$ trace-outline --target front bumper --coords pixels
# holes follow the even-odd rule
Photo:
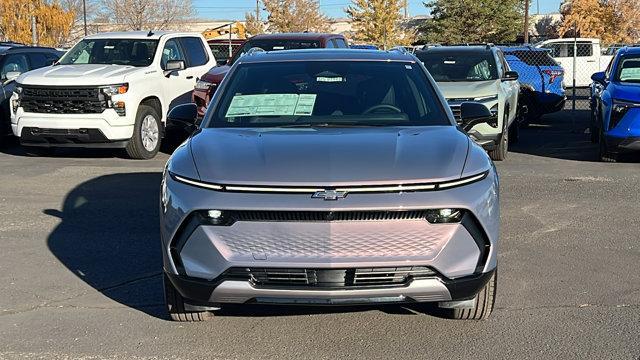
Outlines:
[[[86,130],[91,128],[94,135],[91,137],[96,139],[98,143],[129,140],[133,135],[135,119],[135,111],[128,111],[126,116],[120,116],[112,109],[108,109],[99,114],[59,114],[33,113],[25,112],[22,108],[18,108],[16,113],[12,114],[11,123],[12,131],[14,135],[20,137],[24,134],[31,134],[31,129],[47,129],[46,132],[63,134],[72,135],[82,129]],[[25,128],[30,130],[25,132]],[[101,141],[103,137],[105,141]],[[95,135],[99,133],[102,135]]]
[[[610,152],[617,153],[625,153],[640,152],[640,137],[620,137],[606,136],[606,141],[607,147]]]
[[[315,297],[320,303],[361,302],[433,301],[462,300],[476,293],[451,290],[458,285],[489,273],[496,267],[499,224],[498,181],[494,171],[490,171],[487,177],[474,183],[441,191],[396,193],[352,194],[336,202],[313,199],[307,194],[284,194],[221,192],[188,185],[166,175],[162,188],[161,223],[164,269],[170,279],[185,298],[204,303],[242,303],[254,301],[287,302],[295,298],[306,304],[317,300],[303,300]],[[334,271],[341,269],[412,267],[429,267],[437,276],[425,278],[410,278],[410,282],[370,288],[311,289],[303,288],[254,286],[248,279],[224,279],[223,274],[233,268],[299,268]],[[362,221],[308,221],[303,215],[294,219],[280,217],[271,221],[252,218],[255,213],[327,212],[406,211],[442,207],[463,209],[468,213],[459,224],[432,224],[423,219],[395,217]],[[208,225],[192,221],[194,211],[212,209],[250,214],[229,225]]]
[[[166,273],[166,277],[185,299],[187,303],[196,306],[205,306],[216,307],[227,303],[244,304],[251,303],[274,304],[307,305],[337,305],[397,303],[459,301],[473,299],[489,280],[496,270],[492,270],[488,272],[455,279],[450,279],[440,276],[434,276],[430,278],[414,280],[403,286],[353,289],[325,290],[317,289],[296,289],[274,288],[255,286],[249,281],[228,280],[220,279],[209,281]]]

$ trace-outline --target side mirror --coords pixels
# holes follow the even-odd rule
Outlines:
[[[493,115],[489,109],[484,105],[480,103],[474,102],[463,102],[460,108],[461,126],[463,130],[468,132],[470,130],[476,125],[482,123],[487,123],[492,126],[497,126],[497,116]]]
[[[519,79],[519,75],[517,72],[513,71],[506,71],[502,79],[504,81],[514,81]]]
[[[199,125],[200,121],[198,120],[197,107],[196,103],[189,103],[176,106],[170,110],[167,116],[167,126],[174,128],[179,128],[186,131],[190,133]]]
[[[4,84],[6,84],[17,79],[21,74],[21,72],[17,71],[9,71],[11,72],[7,72],[5,76]]]
[[[591,78],[593,81],[603,85],[606,83],[606,76],[605,72],[597,72],[592,75]]]
[[[224,59],[222,60],[218,60],[217,63],[218,66],[223,66],[228,64],[229,59]]]
[[[184,60],[170,60],[166,63],[164,71],[164,75],[167,76],[171,75],[173,72],[183,70],[187,67]]]

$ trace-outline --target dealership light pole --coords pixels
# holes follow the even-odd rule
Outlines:
[[[525,9],[524,28],[524,43],[527,44],[529,43],[529,0],[525,0]]]

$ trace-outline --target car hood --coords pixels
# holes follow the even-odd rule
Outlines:
[[[143,71],[143,68],[129,66],[117,65],[84,64],[86,65],[58,65],[37,69],[26,73],[20,76],[17,81],[22,84],[31,85],[40,85],[44,84],[57,85],[105,85],[114,84],[125,81],[126,76],[139,71]]]
[[[611,92],[611,96],[615,99],[624,100],[634,102],[640,102],[640,84],[636,83],[615,82],[612,88]]]
[[[459,82],[437,82],[438,85],[445,98],[450,99],[462,99],[460,98],[469,99],[496,95],[498,92],[498,88],[500,80],[489,80],[487,81]]]
[[[220,83],[230,69],[230,66],[226,65],[222,65],[224,66],[218,66],[214,67],[211,69],[205,74],[202,77],[203,80],[213,83]]]
[[[449,180],[461,177],[470,144],[468,137],[454,126],[431,126],[408,128],[314,128],[292,129],[203,129],[191,138],[190,144],[196,167],[202,181],[225,184],[270,185],[339,185],[407,183]]]

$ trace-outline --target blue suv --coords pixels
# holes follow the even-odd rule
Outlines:
[[[563,85],[564,69],[551,57],[546,49],[541,49],[528,46],[515,46],[511,47],[501,47],[510,68],[518,73],[521,86],[521,105],[526,106],[527,116],[522,120],[526,122],[534,121],[545,114],[556,112],[562,110],[566,101],[565,90]]]
[[[599,72],[592,75],[592,89],[591,110],[592,116],[591,127],[592,141],[600,143],[600,160],[607,162],[615,162],[621,154],[640,151],[640,47],[625,47],[618,51],[605,72]]]

